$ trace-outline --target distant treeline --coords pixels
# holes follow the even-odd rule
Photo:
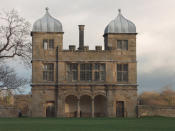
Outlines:
[[[139,95],[138,100],[139,104],[142,105],[151,105],[166,106],[175,106],[175,91],[171,89],[171,88],[167,86],[168,87],[164,87],[164,89],[160,92],[153,92],[155,91],[149,92],[143,92],[143,93]]]

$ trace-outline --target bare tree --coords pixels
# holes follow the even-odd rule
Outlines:
[[[0,65],[0,90],[4,90],[17,91],[21,93],[26,85],[30,83],[29,82],[27,79],[19,77],[14,70],[9,67],[5,65]]]
[[[30,38],[30,23],[25,20],[24,18],[19,16],[17,11],[13,9],[13,10],[7,12],[3,11],[4,12],[0,13],[0,24],[1,22],[0,29],[0,60],[2,60],[8,58],[12,58],[16,56],[19,56],[25,63],[29,64],[31,59],[31,54],[32,48]]]

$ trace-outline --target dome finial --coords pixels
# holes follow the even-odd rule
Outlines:
[[[47,14],[49,9],[48,7],[47,7],[45,8],[46,12]]]
[[[121,14],[121,9],[118,9],[119,14]]]

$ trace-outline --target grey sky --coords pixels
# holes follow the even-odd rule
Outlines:
[[[44,15],[45,11],[45,7],[49,7],[49,11],[51,15],[58,19],[62,22],[64,31],[64,48],[68,48],[68,44],[76,44],[78,47],[78,24],[86,24],[85,31],[85,44],[89,45],[91,49],[94,49],[95,45],[103,45],[103,38],[102,36],[106,25],[113,19],[117,16],[118,12],[118,8],[122,8],[122,13],[126,18],[130,20],[136,24],[138,34],[137,39],[138,80],[139,88],[140,93],[145,90],[157,90],[166,85],[171,85],[175,88],[175,81],[174,83],[175,73],[175,55],[174,51],[175,47],[174,41],[175,27],[175,0],[85,0],[19,0],[0,0],[0,10],[9,10],[13,8],[17,9],[20,15],[24,17],[33,24],[33,22]],[[28,76],[28,71],[20,70],[22,65],[18,65],[19,74],[22,75]]]

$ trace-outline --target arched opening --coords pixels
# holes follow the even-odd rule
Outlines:
[[[65,116],[68,117],[76,117],[77,115],[77,97],[73,95],[70,95],[66,97],[65,102]]]
[[[97,117],[105,117],[106,116],[107,106],[107,101],[105,96],[101,95],[97,95],[94,100],[94,116]]]
[[[92,106],[92,102],[91,97],[87,95],[84,95],[80,97],[80,117],[91,117],[91,116],[92,112],[91,114]]]
[[[55,106],[54,102],[47,102],[46,107],[46,117],[55,117]]]

